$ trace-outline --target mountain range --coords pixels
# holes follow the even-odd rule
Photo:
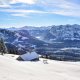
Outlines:
[[[9,50],[10,49],[14,48],[16,51],[16,49],[18,50],[18,54],[22,54],[26,53],[26,52],[29,48],[34,47],[36,48],[36,52],[37,51],[41,54],[45,54],[43,55],[47,54],[50,55],[51,53],[51,55],[55,53],[57,54],[62,51],[63,54],[65,52],[65,48],[69,48],[67,49],[71,52],[66,53],[69,55],[68,53],[72,52],[75,49],[80,48],[80,25],[74,24],[75,25],[71,25],[67,24],[68,25],[60,25],[56,26],[54,25],[46,27],[45,26],[43,27],[39,27],[25,26],[21,28],[12,28],[0,29],[0,36],[3,37],[4,40]],[[79,50],[78,53],[79,55]]]

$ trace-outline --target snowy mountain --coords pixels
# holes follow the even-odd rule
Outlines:
[[[30,35],[28,31],[26,30],[22,30],[12,31],[4,29],[0,29],[0,34],[3,38],[6,43],[6,44],[8,48],[9,49],[13,48],[15,46],[14,50],[16,47],[20,53],[19,54],[25,53],[27,50],[28,49],[33,46],[37,47],[42,46],[46,43],[42,41],[41,41]]]
[[[52,41],[57,40],[80,40],[80,25],[74,24],[75,25],[71,25],[67,24],[68,25],[60,25],[56,26],[54,25],[46,27],[45,26],[41,27],[27,26],[25,26],[21,28],[9,28],[8,30],[16,31],[16,30],[20,31],[18,30],[27,30],[31,36],[35,37],[39,39],[43,40],[47,41],[46,40],[50,41],[54,40]],[[46,38],[46,39],[45,40],[45,38]]]
[[[25,26],[20,29],[23,30],[27,30],[30,34],[31,35],[41,40],[48,41],[52,42],[52,41],[56,40],[59,41],[64,40],[62,41],[66,40],[64,41],[69,40],[80,40],[80,25],[74,24],[75,25],[71,25],[67,24],[68,25],[64,25],[54,26],[56,25],[45,27],[46,26],[42,27],[37,27]]]
[[[30,35],[35,37],[36,38],[40,40],[43,40],[44,39],[44,35],[48,32],[50,32],[48,31],[52,28],[50,27],[45,27],[47,26],[39,27],[35,27],[29,26],[25,26],[19,29],[26,30],[30,33]]]
[[[75,24],[73,25],[67,25],[53,26],[50,31],[50,32],[54,37],[55,40],[80,40],[80,25]]]

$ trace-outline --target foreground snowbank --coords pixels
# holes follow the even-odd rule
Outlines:
[[[41,60],[37,62],[23,61],[25,62],[20,61],[20,62],[14,59],[18,56],[14,55],[7,55],[1,56],[0,54],[0,80],[80,80],[80,62],[64,62],[51,60],[47,60],[48,64],[44,64],[43,61],[43,59],[39,59]]]

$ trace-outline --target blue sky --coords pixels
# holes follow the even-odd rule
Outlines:
[[[31,26],[37,26],[35,27],[44,26],[57,25],[72,24],[80,24],[80,0],[0,0],[0,27],[16,27]]]

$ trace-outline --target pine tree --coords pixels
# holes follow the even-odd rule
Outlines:
[[[7,53],[7,48],[4,42],[3,38],[0,38],[0,51],[2,55],[5,53]]]

